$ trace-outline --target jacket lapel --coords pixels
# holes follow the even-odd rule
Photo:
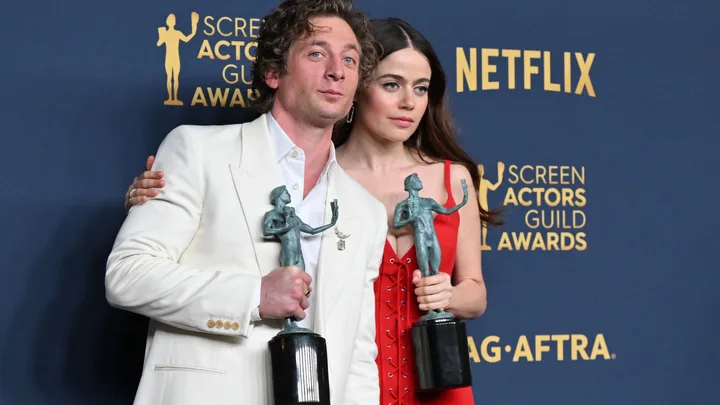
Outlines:
[[[265,213],[273,208],[270,202],[270,191],[277,186],[278,179],[274,155],[271,147],[266,115],[262,115],[257,119],[241,126],[240,140],[242,145],[239,165],[231,163],[230,168],[235,188],[248,229],[251,236],[251,242],[257,264],[262,276],[278,266],[279,244],[272,240],[268,240],[263,237],[263,227],[262,220]]]
[[[273,208],[270,202],[270,193],[278,184],[278,175],[275,163],[276,159],[272,150],[266,115],[263,115],[257,119],[242,126],[240,135],[241,149],[240,164],[231,164],[230,168],[237,196],[250,234],[254,256],[262,277],[278,266],[280,247],[274,240],[264,238],[262,219],[265,213]],[[363,244],[364,236],[362,232],[362,201],[355,201],[351,194],[342,192],[347,175],[336,164],[330,170],[330,176],[324,210],[324,223],[329,223],[332,218],[331,201],[338,199],[339,214],[336,226],[339,232],[347,236],[343,250],[339,249],[338,243],[341,239],[332,227],[322,233],[316,280],[317,301],[315,305],[315,332],[322,334],[325,329],[325,323],[343,292],[346,280],[357,280],[348,276],[356,254]],[[355,265],[365,267],[367,263],[363,262]]]
[[[335,227],[322,232],[320,253],[317,272],[317,304],[315,310],[314,330],[320,334],[324,334],[326,321],[335,307],[338,299],[343,293],[345,282],[352,278],[348,276],[355,256],[363,240],[360,218],[360,208],[352,198],[346,194],[344,199],[339,192],[343,187],[342,181],[345,174],[339,167],[334,166],[331,170],[325,207],[324,223],[329,223],[332,218],[332,212],[330,204],[334,199],[338,199],[338,219],[336,227],[340,233],[347,235],[343,249],[338,248],[338,243],[341,239],[335,232]]]

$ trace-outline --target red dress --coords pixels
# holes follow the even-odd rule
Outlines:
[[[473,405],[474,401],[471,387],[452,389],[437,394],[419,396],[414,392],[415,374],[410,328],[425,312],[420,310],[412,282],[412,272],[417,268],[414,244],[403,257],[399,258],[390,243],[386,240],[379,276],[374,285],[376,300],[376,342],[379,353],[376,361],[379,369],[380,385],[380,405],[437,405],[441,404],[464,405]],[[437,215],[434,220],[435,229],[442,251],[440,271],[451,275],[454,267],[459,223],[459,212],[448,215]],[[445,185],[448,197],[445,207],[450,208],[456,205],[452,193],[450,178],[450,161],[445,161]]]

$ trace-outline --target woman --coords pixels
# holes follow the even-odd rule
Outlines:
[[[471,319],[482,315],[486,308],[486,292],[481,269],[481,221],[491,224],[501,224],[496,212],[486,212],[480,207],[476,198],[469,198],[465,206],[453,214],[436,216],[434,222],[442,253],[439,275],[422,278],[417,267],[412,232],[409,226],[393,229],[393,216],[396,205],[407,198],[404,183],[407,176],[416,172],[423,183],[422,197],[431,197],[449,209],[464,199],[460,180],[466,180],[470,197],[475,195],[480,182],[476,164],[458,145],[453,137],[450,117],[445,104],[445,73],[431,45],[421,34],[407,23],[398,19],[382,19],[371,21],[381,59],[369,85],[359,91],[355,102],[346,120],[338,124],[334,136],[337,161],[343,169],[385,204],[388,215],[388,234],[379,276],[375,284],[378,357],[377,362],[380,374],[381,404],[444,404],[465,405],[474,403],[471,387],[459,388],[431,395],[419,395],[414,392],[414,366],[410,334],[411,325],[429,310],[444,309],[460,318]],[[165,186],[161,173],[151,171],[152,161],[152,156],[147,161],[147,171],[134,181],[126,198],[126,209],[157,195],[156,188]]]

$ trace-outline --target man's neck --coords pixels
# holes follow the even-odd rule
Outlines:
[[[304,198],[316,184],[322,172],[328,161],[332,142],[332,126],[326,127],[319,127],[310,123],[297,120],[293,117],[285,110],[279,107],[274,106],[271,112],[273,117],[294,144],[301,149],[302,149],[305,155],[304,186]]]

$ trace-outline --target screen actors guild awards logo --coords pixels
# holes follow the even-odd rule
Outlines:
[[[179,78],[181,68],[180,49],[180,41],[187,43],[196,35],[199,18],[198,12],[191,12],[191,33],[187,35],[175,29],[176,21],[175,15],[171,13],[167,16],[166,25],[158,28],[158,40],[156,45],[159,47],[165,44],[165,62],[166,82],[168,97],[163,104],[169,106],[183,106],[183,102],[178,98]]]
[[[199,12],[191,12],[188,26],[186,17],[177,19],[175,14],[169,13],[165,19],[165,24],[158,28],[157,47],[164,47],[165,82],[167,91],[167,99],[162,103],[166,106],[181,107],[187,105],[191,107],[234,107],[245,108],[249,107],[249,102],[259,95],[258,91],[252,88],[251,68],[255,59],[256,41],[262,20],[254,17],[204,15],[201,20]],[[184,86],[180,93],[181,59],[187,62],[188,58],[199,60],[200,64],[192,64],[193,77],[201,77],[200,82]],[[190,94],[186,94],[186,87],[191,87]],[[222,82],[217,79],[218,73]]]
[[[587,235],[585,228],[587,221],[585,210],[587,204],[586,189],[586,175],[584,166],[555,165],[520,165],[497,162],[497,181],[493,183],[487,179],[485,167],[480,163],[477,168],[480,179],[478,194],[478,202],[483,209],[489,210],[488,195],[490,191],[496,191],[503,182],[509,184],[504,188],[503,207],[518,208],[517,213],[509,216],[508,228],[501,231],[500,237],[493,250],[501,251],[587,251]],[[492,250],[487,238],[488,230],[487,224],[482,223],[481,249],[485,251]],[[518,222],[519,214],[524,214],[523,220]]]
[[[497,167],[497,182],[492,183],[484,177],[485,175],[484,165],[479,163],[477,167],[480,180],[478,194],[478,200],[480,207],[489,212],[488,195],[489,191],[496,191],[498,187],[502,184],[505,165],[503,162],[498,162]],[[491,249],[491,248],[487,241],[487,235],[488,231],[487,224],[483,220],[482,227],[481,250],[486,251]]]

